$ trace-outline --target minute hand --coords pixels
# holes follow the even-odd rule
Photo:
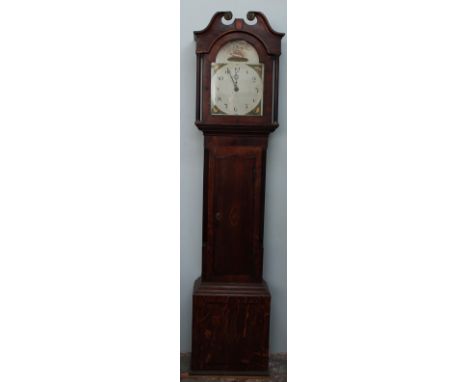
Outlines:
[[[228,74],[229,74],[234,86],[234,91],[236,91],[236,93],[239,89],[237,85],[237,81],[234,81],[234,80],[231,73],[229,69],[227,69]]]

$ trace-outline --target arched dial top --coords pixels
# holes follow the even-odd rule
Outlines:
[[[257,52],[255,48],[249,43],[244,40],[236,40],[227,43],[220,49],[216,56],[215,62],[219,63],[234,62],[238,62],[259,63],[259,57]]]
[[[215,61],[211,65],[211,115],[259,116],[263,116],[263,82],[264,66],[259,60],[259,55],[255,48],[251,44],[244,40],[239,39],[227,43],[221,47],[217,54]]]

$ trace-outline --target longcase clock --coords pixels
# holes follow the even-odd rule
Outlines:
[[[263,278],[263,236],[266,156],[268,136],[278,127],[278,91],[279,59],[283,34],[273,30],[265,16],[259,12],[248,12],[246,21],[239,19],[232,20],[232,12],[217,12],[204,30],[194,32],[196,43],[197,64],[196,109],[196,125],[204,133],[204,170],[202,264],[202,275],[195,281],[193,298],[191,374],[244,374],[259,375],[268,373],[269,348],[270,292]]]

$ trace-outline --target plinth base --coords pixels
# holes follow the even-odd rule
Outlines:
[[[235,283],[201,282],[200,278],[195,281],[193,296],[192,356],[191,361],[191,374],[268,375],[269,337],[270,295],[267,285],[264,281],[260,283]]]

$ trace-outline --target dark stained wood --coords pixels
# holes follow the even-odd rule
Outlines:
[[[269,360],[269,375],[254,377],[248,376],[249,373],[243,377],[234,377],[226,374],[218,375],[221,373],[214,371],[212,373],[213,377],[196,376],[192,375],[195,373],[190,373],[190,363],[191,353],[180,353],[180,378],[181,382],[192,382],[201,381],[208,382],[208,381],[215,382],[274,382],[287,382],[287,357],[286,353],[270,353]],[[236,375],[245,374],[240,372],[236,372]],[[210,373],[204,372],[205,375]]]
[[[274,66],[275,70],[274,79],[274,86],[275,86],[273,94],[274,98],[274,103],[273,108],[274,112],[273,117],[273,123],[277,124],[278,118],[278,104],[279,84],[279,59],[280,58],[276,57],[274,62],[275,62]]]
[[[197,55],[197,68],[196,87],[197,91],[196,96],[196,119],[199,120],[200,116],[200,95],[201,77],[200,73],[201,69],[201,59],[200,55]]]
[[[265,179],[264,173],[267,143],[267,137],[223,136],[205,136],[206,159],[205,178],[206,211],[204,230],[202,277],[206,281],[222,281],[261,282],[262,278],[263,253],[263,218]]]
[[[193,296],[193,326],[191,368],[192,372],[206,374],[237,374],[242,373],[254,375],[265,375],[268,371],[269,348],[268,344],[269,339],[270,294],[266,283],[204,283],[199,279],[195,282]]]
[[[281,53],[281,39],[285,33],[280,33],[273,30],[264,14],[257,11],[252,12],[257,19],[257,24],[253,25],[248,25],[243,19],[235,19],[232,23],[227,25],[222,22],[222,19],[228,11],[222,11],[215,13],[207,27],[203,30],[194,32],[195,39],[197,43],[196,50],[197,55],[200,53],[205,54],[210,52],[214,43],[221,37],[226,34],[236,31],[240,31],[253,36],[261,41],[267,50],[269,54],[279,56]]]
[[[205,134],[203,200],[202,275],[195,283],[193,295],[192,350],[191,374],[242,374],[263,375],[268,373],[270,299],[270,293],[263,277],[263,237],[265,193],[266,155],[269,134],[278,127],[277,118],[279,58],[283,34],[274,31],[263,14],[259,12],[249,12],[248,18],[257,20],[256,24],[250,25],[238,18],[228,25],[223,23],[221,18],[232,19],[230,12],[217,12],[204,30],[195,32],[197,63],[196,125]],[[222,46],[228,42],[239,39],[245,40],[255,47],[264,66],[263,116],[210,115],[211,65]]]

